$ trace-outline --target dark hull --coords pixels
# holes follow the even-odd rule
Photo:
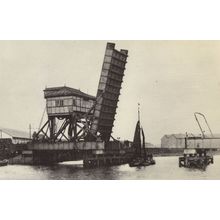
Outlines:
[[[129,166],[132,167],[138,167],[147,166],[154,165],[156,163],[155,160],[151,159],[149,160],[135,159],[129,163]]]
[[[213,157],[211,156],[202,156],[188,157],[184,156],[179,158],[179,167],[184,167],[189,168],[200,169],[205,170],[206,168],[209,164],[213,164]]]
[[[1,160],[0,162],[0,166],[4,166],[8,165],[8,160],[4,159],[6,160]]]

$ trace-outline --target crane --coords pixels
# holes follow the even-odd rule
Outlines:
[[[214,137],[209,125],[206,119],[205,115],[199,112],[195,112],[194,115],[200,129],[202,134],[203,138],[205,138],[204,130],[202,128],[198,118],[197,115],[199,115],[203,117],[205,121],[210,133],[212,137]]]

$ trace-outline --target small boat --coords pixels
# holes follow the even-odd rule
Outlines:
[[[152,158],[146,158],[148,159],[140,158],[135,158],[131,160],[129,164],[130,167],[135,167],[148,166],[153,165],[155,164],[155,160]]]
[[[8,165],[8,160],[6,159],[2,160],[0,160],[0,166],[4,166]]]
[[[183,156],[179,157],[179,167],[183,167],[197,169],[205,170],[208,165],[214,163],[213,157],[214,156],[206,154],[208,153],[209,149],[203,148],[198,148],[199,146],[198,144],[197,148],[188,148],[188,140],[192,140],[194,141],[198,140],[203,143],[203,139],[204,141],[206,138],[204,131],[201,126],[199,119],[197,116],[198,115],[202,116],[210,132],[211,136],[211,138],[207,138],[211,140],[211,139],[215,139],[204,114],[197,112],[195,112],[194,115],[202,134],[202,136],[200,137],[188,137],[187,133],[186,132],[185,141],[185,147],[184,151]]]
[[[189,168],[200,169],[205,170],[206,168],[209,164],[213,164],[213,156],[207,155],[206,153],[206,149],[185,149],[184,151],[184,155],[180,157],[179,158],[179,167],[184,167]]]
[[[153,160],[153,155],[151,154],[147,154],[146,156],[146,160],[143,162],[147,165],[145,166],[149,165],[147,166],[151,165],[155,165],[156,163],[154,159]]]
[[[134,137],[133,142],[133,146],[135,150],[134,156],[133,157],[129,163],[129,166],[132,167],[137,167],[154,165],[156,163],[154,159],[152,154],[147,154],[145,146],[145,137],[143,129],[140,125],[140,117],[139,108],[138,110],[138,123],[137,121]],[[141,142],[141,135],[142,137],[142,145]]]

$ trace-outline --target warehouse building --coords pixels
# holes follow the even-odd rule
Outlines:
[[[14,144],[24,144],[30,141],[31,139],[30,140],[30,135],[26,132],[13,129],[5,128],[0,127],[0,140],[12,140],[10,141]]]
[[[188,134],[187,135],[187,148],[219,148],[220,146],[220,134],[214,134],[213,137],[210,135],[205,135],[205,138],[202,137],[202,135]],[[169,135],[164,135],[161,139],[161,148],[185,148],[186,138],[186,134],[171,134]]]

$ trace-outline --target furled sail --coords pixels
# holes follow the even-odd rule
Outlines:
[[[143,153],[144,159],[146,159],[146,155],[145,142],[145,137],[144,133],[143,128],[141,129],[142,133],[142,140],[143,138],[142,142],[143,141],[142,145],[143,149]]]
[[[141,136],[140,121],[138,121],[136,125],[136,126],[133,142],[133,146],[135,150],[135,156],[138,157],[140,156],[141,158]]]

